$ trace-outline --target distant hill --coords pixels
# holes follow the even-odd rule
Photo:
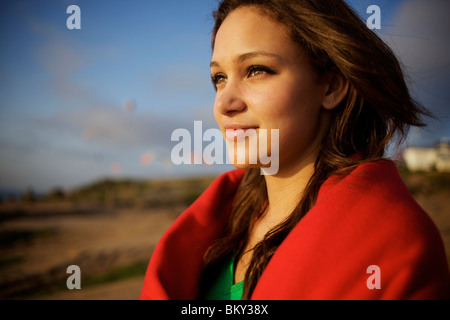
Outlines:
[[[45,196],[39,199],[39,201],[67,201],[76,204],[88,204],[122,208],[129,207],[157,207],[177,205],[188,205],[194,201],[209,185],[216,177],[199,177],[197,178],[169,179],[157,180],[143,180],[141,181],[129,179],[103,179],[67,192],[58,188],[51,191]]]
[[[60,202],[70,203],[76,205],[90,205],[98,207],[119,208],[132,208],[165,207],[176,205],[190,205],[207,188],[216,177],[210,176],[206,177],[199,177],[172,179],[142,180],[128,179],[117,179],[105,178],[68,191],[56,187],[45,194],[35,194],[32,189],[22,192],[15,190],[0,190],[0,198],[1,202],[31,203]],[[450,173],[431,171],[433,172],[411,172],[403,165],[399,165],[400,174],[411,192],[415,196],[439,192],[450,192]]]

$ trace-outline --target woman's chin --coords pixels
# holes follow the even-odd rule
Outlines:
[[[235,162],[231,161],[231,163],[235,168],[242,169],[259,168],[262,166],[258,164],[241,163],[237,162]]]

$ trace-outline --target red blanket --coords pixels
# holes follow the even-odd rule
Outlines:
[[[277,250],[260,279],[251,299],[265,300],[276,299],[290,300],[299,299],[449,299],[450,277],[445,251],[439,232],[429,217],[415,201],[399,175],[395,164],[388,160],[361,165],[350,174],[344,177],[333,176],[324,183],[320,190],[316,204],[298,224]],[[196,299],[199,290],[198,285],[203,254],[224,228],[228,219],[234,195],[243,175],[244,170],[233,170],[222,175],[186,210],[166,232],[156,247],[148,267],[140,299]]]

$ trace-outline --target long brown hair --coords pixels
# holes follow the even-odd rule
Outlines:
[[[379,160],[384,157],[387,144],[396,137],[401,141],[407,134],[409,126],[425,126],[420,117],[431,114],[410,96],[400,64],[391,50],[375,33],[371,31],[350,7],[343,0],[223,0],[214,14],[215,22],[212,38],[213,49],[217,32],[227,16],[235,9],[244,6],[254,6],[264,14],[285,26],[289,30],[293,41],[297,42],[308,54],[318,75],[322,76],[331,73],[337,74],[345,78],[349,84],[347,96],[339,106],[331,111],[331,122],[328,132],[322,141],[314,172],[307,185],[297,206],[286,220],[267,233],[262,241],[254,247],[251,261],[245,276],[243,299],[250,299],[257,282],[275,251],[293,228],[314,205],[321,185],[333,174],[344,174],[349,172],[361,163]],[[237,192],[228,227],[224,236],[211,246],[204,256],[205,263],[201,279],[201,290],[205,290],[224,260],[234,252],[238,260],[246,243],[248,234],[267,200],[265,180],[258,169],[247,169]]]

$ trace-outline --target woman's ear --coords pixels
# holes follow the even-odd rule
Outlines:
[[[347,94],[349,86],[348,81],[341,75],[334,73],[328,74],[328,89],[325,95],[323,100],[322,105],[326,110],[331,110],[338,106],[343,100]]]

